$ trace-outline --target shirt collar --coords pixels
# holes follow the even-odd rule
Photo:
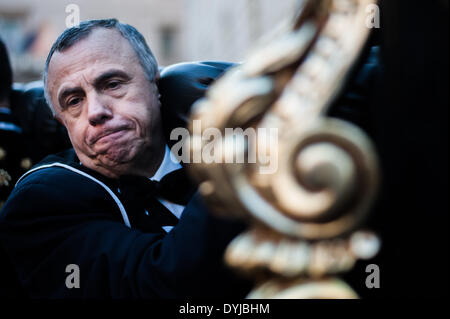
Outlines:
[[[150,177],[150,180],[156,181],[160,181],[164,176],[178,169],[182,168],[181,164],[180,164],[172,154],[167,144],[165,147],[165,152],[164,157],[161,164],[158,169],[152,177]]]

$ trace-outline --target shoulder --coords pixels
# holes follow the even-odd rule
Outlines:
[[[68,192],[75,191],[74,195],[88,193],[93,189],[102,190],[101,183],[98,179],[98,174],[94,172],[90,172],[81,165],[73,149],[56,154],[48,156],[21,177],[16,184],[15,191],[32,187],[48,188],[54,191],[62,190]]]
[[[50,163],[51,162],[38,165],[23,176],[16,185],[4,206],[0,215],[0,219],[11,217],[23,217],[31,215],[35,216],[39,216],[60,214],[101,212],[118,210],[117,205],[103,183],[97,181],[90,175],[65,163],[56,162]]]
[[[81,185],[89,187],[89,180],[84,175],[85,173],[67,164],[57,162],[55,163],[39,165],[35,167],[22,176],[17,183],[14,190],[17,191],[35,186],[52,189],[58,188],[66,190],[75,189],[79,192],[83,192]]]

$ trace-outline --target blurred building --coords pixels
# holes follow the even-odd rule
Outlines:
[[[237,62],[243,60],[248,52],[262,36],[268,33],[281,22],[294,16],[297,8],[303,0],[284,0],[280,1],[268,0],[235,0],[231,1],[221,0],[184,0],[183,4],[182,39],[183,56],[187,60],[207,59]]]
[[[168,65],[176,62],[198,60],[213,60],[240,61],[259,38],[285,18],[292,16],[299,0],[285,0],[281,1],[263,0],[129,0],[125,2],[118,0],[39,0],[0,0],[0,35],[7,45],[10,52],[16,82],[26,82],[40,78],[46,56],[54,40],[66,27],[66,19],[72,13],[65,10],[69,4],[77,4],[81,20],[116,17],[121,21],[135,26],[146,38],[160,65]]]
[[[131,24],[137,28],[145,37],[152,49],[160,64],[165,65],[173,63],[182,59],[179,43],[179,33],[182,8],[182,0],[176,0],[165,1],[159,0],[129,0],[125,1],[115,0],[100,1],[82,0],[69,0],[65,1],[57,0],[0,0],[0,35],[8,45],[15,74],[15,81],[26,81],[40,77],[45,59],[52,44],[56,38],[66,27],[66,18],[72,12],[66,13],[66,7],[70,4],[76,4],[79,8],[80,20],[107,18],[114,17],[123,22]]]

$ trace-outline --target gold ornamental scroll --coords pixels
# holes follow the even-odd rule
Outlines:
[[[369,7],[377,4],[376,0],[305,0],[293,21],[280,27],[249,55],[244,63],[231,69],[212,86],[205,97],[193,106],[190,125],[191,138],[188,146],[192,156],[199,158],[212,147],[217,150],[215,160],[195,162],[189,165],[190,174],[200,183],[200,191],[211,210],[216,214],[248,220],[250,228],[231,242],[224,256],[228,265],[255,278],[257,285],[248,298],[357,298],[357,294],[336,275],[351,270],[357,259],[369,259],[376,255],[380,245],[378,237],[372,232],[359,230],[375,198],[378,182],[378,160],[371,141],[361,129],[348,122],[327,117],[328,108],[340,94],[368,39],[371,30],[367,25]],[[264,161],[229,161],[252,153],[266,156]],[[226,133],[231,128],[235,129],[233,137],[229,138]],[[220,138],[210,132],[211,128],[220,133]]]

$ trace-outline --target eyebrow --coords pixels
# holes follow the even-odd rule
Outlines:
[[[131,77],[125,72],[121,70],[116,69],[112,69],[105,72],[99,75],[94,81],[94,87],[97,88],[101,87],[102,84],[108,80],[115,77],[119,77],[127,81],[131,79]],[[80,87],[74,87],[72,88],[67,88],[62,90],[58,97],[58,101],[60,105],[63,109],[65,108],[64,101],[66,97],[71,95],[74,94],[84,93],[84,90]]]
[[[110,79],[115,77],[119,77],[126,80],[130,80],[131,78],[127,73],[121,70],[113,69],[114,70],[109,70],[103,73],[94,80],[94,87],[96,88],[100,87],[103,83]]]

